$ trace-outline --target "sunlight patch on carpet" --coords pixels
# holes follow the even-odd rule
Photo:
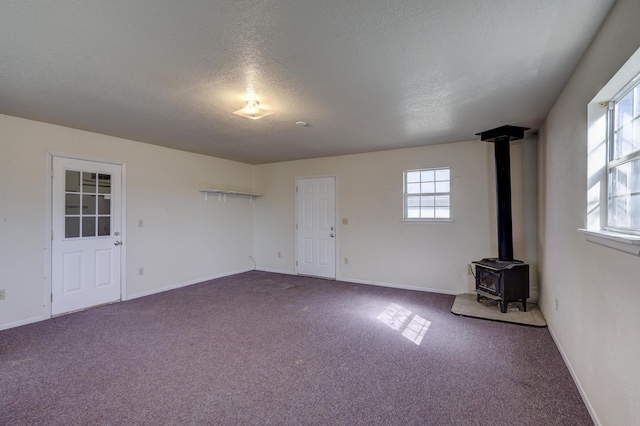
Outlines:
[[[381,313],[377,317],[377,319],[395,331],[400,331],[401,335],[419,346],[431,324],[431,322],[397,304],[391,304]]]

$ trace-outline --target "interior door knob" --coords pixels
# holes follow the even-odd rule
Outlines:
[[[330,237],[333,238],[334,236],[333,232],[331,235],[330,233]]]
[[[118,246],[122,244],[122,242],[120,241],[116,241],[115,240],[114,245]]]

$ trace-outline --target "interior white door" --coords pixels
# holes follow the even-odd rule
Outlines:
[[[120,270],[121,266],[121,165],[64,158],[53,157],[52,193],[52,315],[69,312],[119,300],[121,296]]]
[[[335,177],[319,177],[317,178],[299,178],[296,185],[297,211],[297,274],[306,275],[336,279],[336,256],[335,249],[336,245],[335,206]]]

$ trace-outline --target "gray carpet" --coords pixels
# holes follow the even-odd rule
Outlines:
[[[476,294],[461,294],[456,296],[452,307],[451,312],[455,314],[485,319],[539,327],[546,327],[546,322],[540,310],[536,304],[527,302],[527,312],[523,311],[521,302],[515,302],[509,303],[506,314],[501,312],[497,300],[483,298],[478,302]]]
[[[0,424],[7,425],[95,425],[192,424],[241,425],[592,425],[591,419],[547,329],[520,326],[451,315],[452,296],[290,276],[254,271],[134,300],[118,303],[0,332]]]

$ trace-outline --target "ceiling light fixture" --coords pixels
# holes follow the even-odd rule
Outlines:
[[[299,121],[295,122],[296,126],[301,127],[309,127],[309,124],[307,122],[303,121]]]
[[[266,116],[272,114],[272,113],[261,108],[258,101],[248,101],[246,106],[239,110],[233,112],[233,113],[247,118],[256,120]]]

